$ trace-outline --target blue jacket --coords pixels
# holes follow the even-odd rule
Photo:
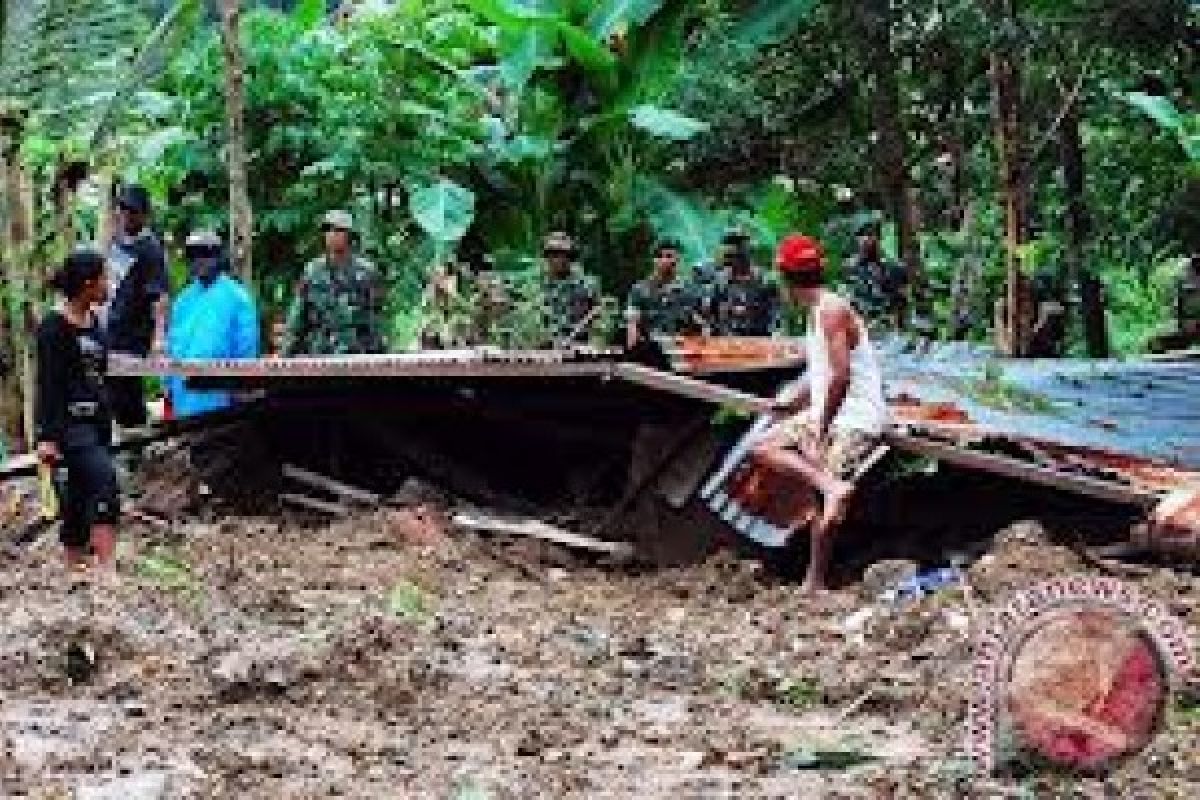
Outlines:
[[[193,280],[173,302],[167,336],[167,354],[174,359],[188,360],[256,358],[259,354],[259,319],[253,299],[240,283],[226,275],[221,275],[208,287]],[[229,407],[233,400],[230,392],[222,390],[195,390],[185,387],[184,379],[174,376],[167,379],[167,390],[176,416],[181,418],[212,412]]]

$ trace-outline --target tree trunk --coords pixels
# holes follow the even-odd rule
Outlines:
[[[245,98],[244,93],[245,69],[240,40],[240,0],[222,0],[221,7],[228,140],[227,151],[230,191],[230,235],[232,259],[235,271],[247,286],[253,286],[252,252],[253,240],[253,214],[249,196],[245,131]]]
[[[107,165],[101,168],[99,181],[101,192],[100,207],[98,211],[98,219],[96,245],[102,253],[107,253],[112,244],[117,224],[116,217],[115,186],[114,169]]]
[[[12,242],[12,227],[9,223],[14,210],[9,185],[11,148],[6,147],[0,165],[0,191],[2,195],[5,224],[0,227],[0,321],[0,438],[9,450],[15,449],[23,437],[23,409],[18,368],[22,347],[19,320],[19,293],[21,263]]]
[[[25,440],[32,448],[35,438],[35,335],[43,302],[48,293],[47,284],[49,276],[44,258],[38,259],[35,250],[36,227],[35,212],[36,199],[31,174],[18,163],[17,175],[19,183],[22,238],[26,276],[23,306],[23,343],[20,366],[20,380],[23,404],[23,425]]]
[[[981,283],[983,267],[978,238],[977,212],[970,203],[966,203],[959,211],[961,236],[963,243],[963,249],[956,269],[952,287],[951,338],[956,341],[966,340],[970,336],[974,314],[977,307],[976,296]]]
[[[8,314],[7,327],[11,357],[11,372],[6,382],[4,398],[6,428],[28,448],[33,442],[33,327],[35,323],[34,306],[38,289],[31,264],[32,248],[32,234],[29,183],[20,163],[17,147],[20,134],[14,134],[5,142],[3,165],[3,190],[6,213],[4,262],[7,270]]]
[[[990,74],[994,102],[996,141],[1005,219],[1006,288],[1004,321],[1006,329],[998,332],[1003,350],[1010,356],[1024,356],[1028,350],[1029,330],[1021,270],[1020,251],[1027,238],[1026,202],[1027,192],[1020,108],[1020,75],[1012,42],[1004,42],[992,52]],[[1002,16],[997,29],[1012,30],[1015,26],[1014,0],[998,0],[997,5]]]
[[[1067,203],[1066,226],[1066,253],[1067,285],[1080,287],[1080,302],[1078,309],[1088,355],[1094,358],[1105,358],[1109,356],[1109,345],[1102,296],[1086,262],[1086,249],[1090,228],[1085,191],[1085,162],[1080,130],[1080,112],[1073,102],[1063,119],[1060,130],[1060,151],[1063,168]]]
[[[893,47],[892,35],[893,17],[890,0],[869,0],[862,5],[864,40],[870,70],[874,83],[871,99],[873,126],[879,133],[875,157],[881,176],[881,187],[889,215],[896,225],[899,254],[908,274],[911,299],[924,296],[915,217],[906,160],[906,133],[900,101],[899,77],[900,65]]]

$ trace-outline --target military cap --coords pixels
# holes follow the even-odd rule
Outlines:
[[[574,241],[571,236],[564,232],[558,231],[548,234],[544,240],[542,249],[544,254],[559,253],[571,255],[575,255],[577,251]]]
[[[870,234],[879,235],[882,227],[882,220],[880,215],[876,212],[871,212],[862,215],[856,222],[855,231],[856,235],[860,236]]]
[[[222,245],[222,241],[219,235],[210,230],[197,230],[189,234],[185,242],[185,248],[218,248]]]
[[[720,244],[729,247],[748,245],[750,238],[749,234],[740,226],[734,226],[729,228],[724,233]]]
[[[344,210],[330,210],[322,217],[321,230],[327,230],[332,229],[345,231],[351,233],[357,233],[352,215],[348,212]]]

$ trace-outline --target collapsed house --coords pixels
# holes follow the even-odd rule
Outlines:
[[[523,535],[585,537],[599,551],[616,540],[655,564],[694,558],[732,532],[768,549],[785,549],[811,495],[786,477],[767,474],[747,457],[749,437],[764,425],[772,396],[803,369],[803,344],[792,339],[662,339],[635,361],[621,351],[588,348],[530,352],[484,348],[389,355],[212,362],[114,360],[112,374],[128,376],[184,376],[194,387],[232,388],[255,398],[234,413],[169,425],[149,438],[237,423],[240,433],[222,447],[194,448],[199,473],[218,485],[223,471],[229,491],[255,484],[257,495],[321,515],[338,516],[348,503],[389,503],[409,476],[429,479],[490,514],[464,514],[459,523]],[[915,352],[887,343],[888,393],[895,421],[884,446],[865,466],[864,482],[903,486],[908,476],[943,464],[979,480],[1041,487],[1052,496],[1079,498],[1124,534],[1117,550],[1151,549],[1195,560],[1200,549],[1200,371],[1195,362],[996,362],[958,346]],[[866,523],[880,523],[880,509],[868,492],[856,512]],[[899,509],[893,499],[890,524],[908,524],[916,509]],[[3,466],[9,476],[33,469],[28,459]],[[955,502],[919,512],[948,519]],[[987,504],[1011,505],[1002,488]],[[548,507],[559,511],[554,526],[541,518]],[[261,455],[249,461],[244,450],[252,441]]]

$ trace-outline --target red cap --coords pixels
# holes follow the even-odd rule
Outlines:
[[[786,236],[779,246],[775,263],[781,272],[792,274],[818,271],[822,269],[823,252],[819,243],[814,238],[797,234]]]

